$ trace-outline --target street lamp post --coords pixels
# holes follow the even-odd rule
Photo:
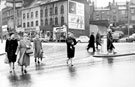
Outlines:
[[[128,15],[128,39],[130,34],[129,28],[130,20],[130,3],[128,1],[127,6],[129,7],[127,8],[128,12],[127,10],[128,14],[127,17]]]

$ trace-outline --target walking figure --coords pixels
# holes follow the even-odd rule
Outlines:
[[[93,54],[95,51],[95,41],[94,32],[92,32],[90,36],[90,38],[89,43],[87,47],[87,51],[91,48],[93,48]]]
[[[30,64],[30,55],[26,53],[26,50],[31,48],[32,45],[31,44],[30,39],[29,41],[28,36],[29,35],[25,34],[24,33],[23,38],[19,43],[16,53],[17,55],[19,52],[19,56],[18,63],[20,67],[21,65],[21,69],[22,73],[27,73],[27,68]]]
[[[68,65],[70,59],[71,64],[70,62],[71,66],[73,66],[72,61],[73,56],[74,58],[75,52],[75,47],[74,47],[77,43],[73,35],[73,33],[69,32],[68,35],[66,42],[67,44],[67,56],[68,58],[67,63]]]
[[[42,44],[38,34],[37,34],[35,39],[34,40],[33,45],[34,51],[35,63],[37,62],[39,65],[40,61],[42,61],[43,53]]]
[[[98,45],[102,46],[101,45],[101,37],[99,32],[97,32],[96,37],[96,48],[98,51]]]
[[[15,66],[14,65],[16,61],[16,56],[17,58],[16,54],[15,54],[17,49],[18,43],[17,39],[15,38],[15,34],[11,33],[6,41],[5,51],[9,61],[10,71],[11,74],[13,69],[14,71]]]
[[[107,38],[107,49],[109,53],[112,53],[112,51],[114,55],[115,54],[114,50],[115,48],[113,44],[113,40],[112,33],[111,29],[108,29]]]

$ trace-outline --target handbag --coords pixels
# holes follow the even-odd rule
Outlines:
[[[34,51],[30,48],[27,48],[26,50],[26,54],[32,54],[33,52]]]
[[[9,60],[7,56],[7,53],[5,56],[4,62],[5,64],[9,64]]]

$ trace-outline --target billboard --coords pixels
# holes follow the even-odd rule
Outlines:
[[[84,30],[85,25],[84,18],[85,18],[84,13],[84,4],[82,3],[77,2],[73,1],[69,1],[69,5],[68,14],[68,24],[69,28],[73,29],[77,29]]]

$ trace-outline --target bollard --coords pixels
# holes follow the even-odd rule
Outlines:
[[[108,53],[107,48],[107,36],[105,34],[101,40],[101,54],[107,54]]]

